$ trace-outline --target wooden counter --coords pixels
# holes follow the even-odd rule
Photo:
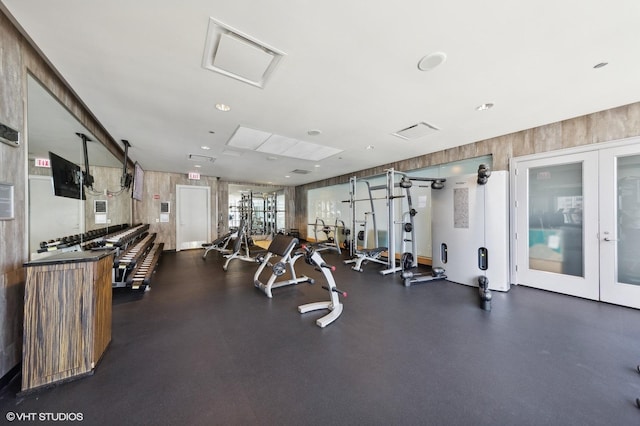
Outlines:
[[[112,308],[112,283],[113,251],[67,252],[24,264],[27,272],[25,291],[22,378],[22,392],[30,391],[43,386],[92,374],[95,367],[111,340]]]

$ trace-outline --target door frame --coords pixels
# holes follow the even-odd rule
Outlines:
[[[177,184],[176,187],[176,248],[175,246],[176,251],[181,251],[181,233],[180,229],[181,211],[181,189],[195,189],[205,191],[206,195],[207,217],[207,241],[211,240],[211,189],[209,186],[191,185],[183,185]]]

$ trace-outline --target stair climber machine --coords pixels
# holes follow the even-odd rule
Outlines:
[[[433,268],[447,268],[447,280],[458,283],[478,287],[481,308],[490,312],[492,299],[491,290],[506,291],[510,290],[509,273],[509,228],[508,205],[508,173],[504,171],[491,171],[488,166],[480,164],[477,174],[450,177],[446,189],[432,192],[432,214]]]

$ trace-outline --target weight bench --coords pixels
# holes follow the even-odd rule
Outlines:
[[[254,276],[254,283],[255,287],[260,289],[270,298],[272,298],[272,289],[290,285],[293,285],[305,282],[313,282],[310,278],[304,275],[299,277],[296,276],[294,265],[297,259],[305,254],[295,254],[292,258],[291,254],[293,250],[298,243],[298,239],[291,236],[286,236],[278,233],[271,242],[266,255],[260,255],[258,260],[260,264]],[[280,256],[280,261],[272,265],[272,272],[266,284],[261,282],[259,278],[261,274],[273,256]],[[276,281],[277,278],[285,274],[288,267],[291,277],[289,280]]]
[[[231,252],[231,249],[227,248],[232,240],[237,237],[238,229],[234,229],[229,232],[213,241],[212,243],[208,244],[202,244],[202,247],[205,248],[205,252],[203,253],[202,258],[205,259],[207,255],[210,251],[215,250],[223,254],[227,254]]]
[[[385,247],[379,247],[371,249],[364,249],[356,253],[356,257],[350,260],[344,261],[345,264],[354,263],[356,264],[352,268],[352,269],[359,272],[363,272],[362,266],[363,262],[365,263],[369,261],[382,264],[386,266],[388,261],[385,259],[381,259],[382,253],[387,252],[389,248]]]
[[[250,243],[247,234],[247,227],[245,222],[243,219],[238,229],[231,253],[224,255],[226,259],[222,269],[226,272],[231,261],[236,259],[248,262],[256,262],[255,258],[250,256]]]

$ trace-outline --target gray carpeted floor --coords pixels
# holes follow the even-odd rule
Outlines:
[[[297,305],[329,299],[319,274],[301,260],[296,265],[299,272],[318,278],[315,285],[302,284],[276,289],[271,300],[253,286],[254,264],[234,260],[226,273],[222,271],[222,258],[213,252],[203,261],[200,250],[164,254],[150,292],[140,296],[124,291],[114,292],[113,339],[94,375],[19,398],[19,376],[0,395],[0,418],[4,421],[6,413],[82,413],[82,424],[101,425],[322,425],[640,425],[640,411],[635,405],[635,398],[640,396],[640,375],[634,370],[640,361],[640,311],[575,298],[517,286],[508,293],[494,293],[492,312],[480,310],[476,289],[443,281],[403,287],[398,276],[380,276],[377,265],[368,265],[362,274],[350,270],[336,254],[325,254],[326,261],[337,265],[335,276],[338,287],[349,292],[341,318],[323,330],[314,324],[322,312],[298,314]]]

